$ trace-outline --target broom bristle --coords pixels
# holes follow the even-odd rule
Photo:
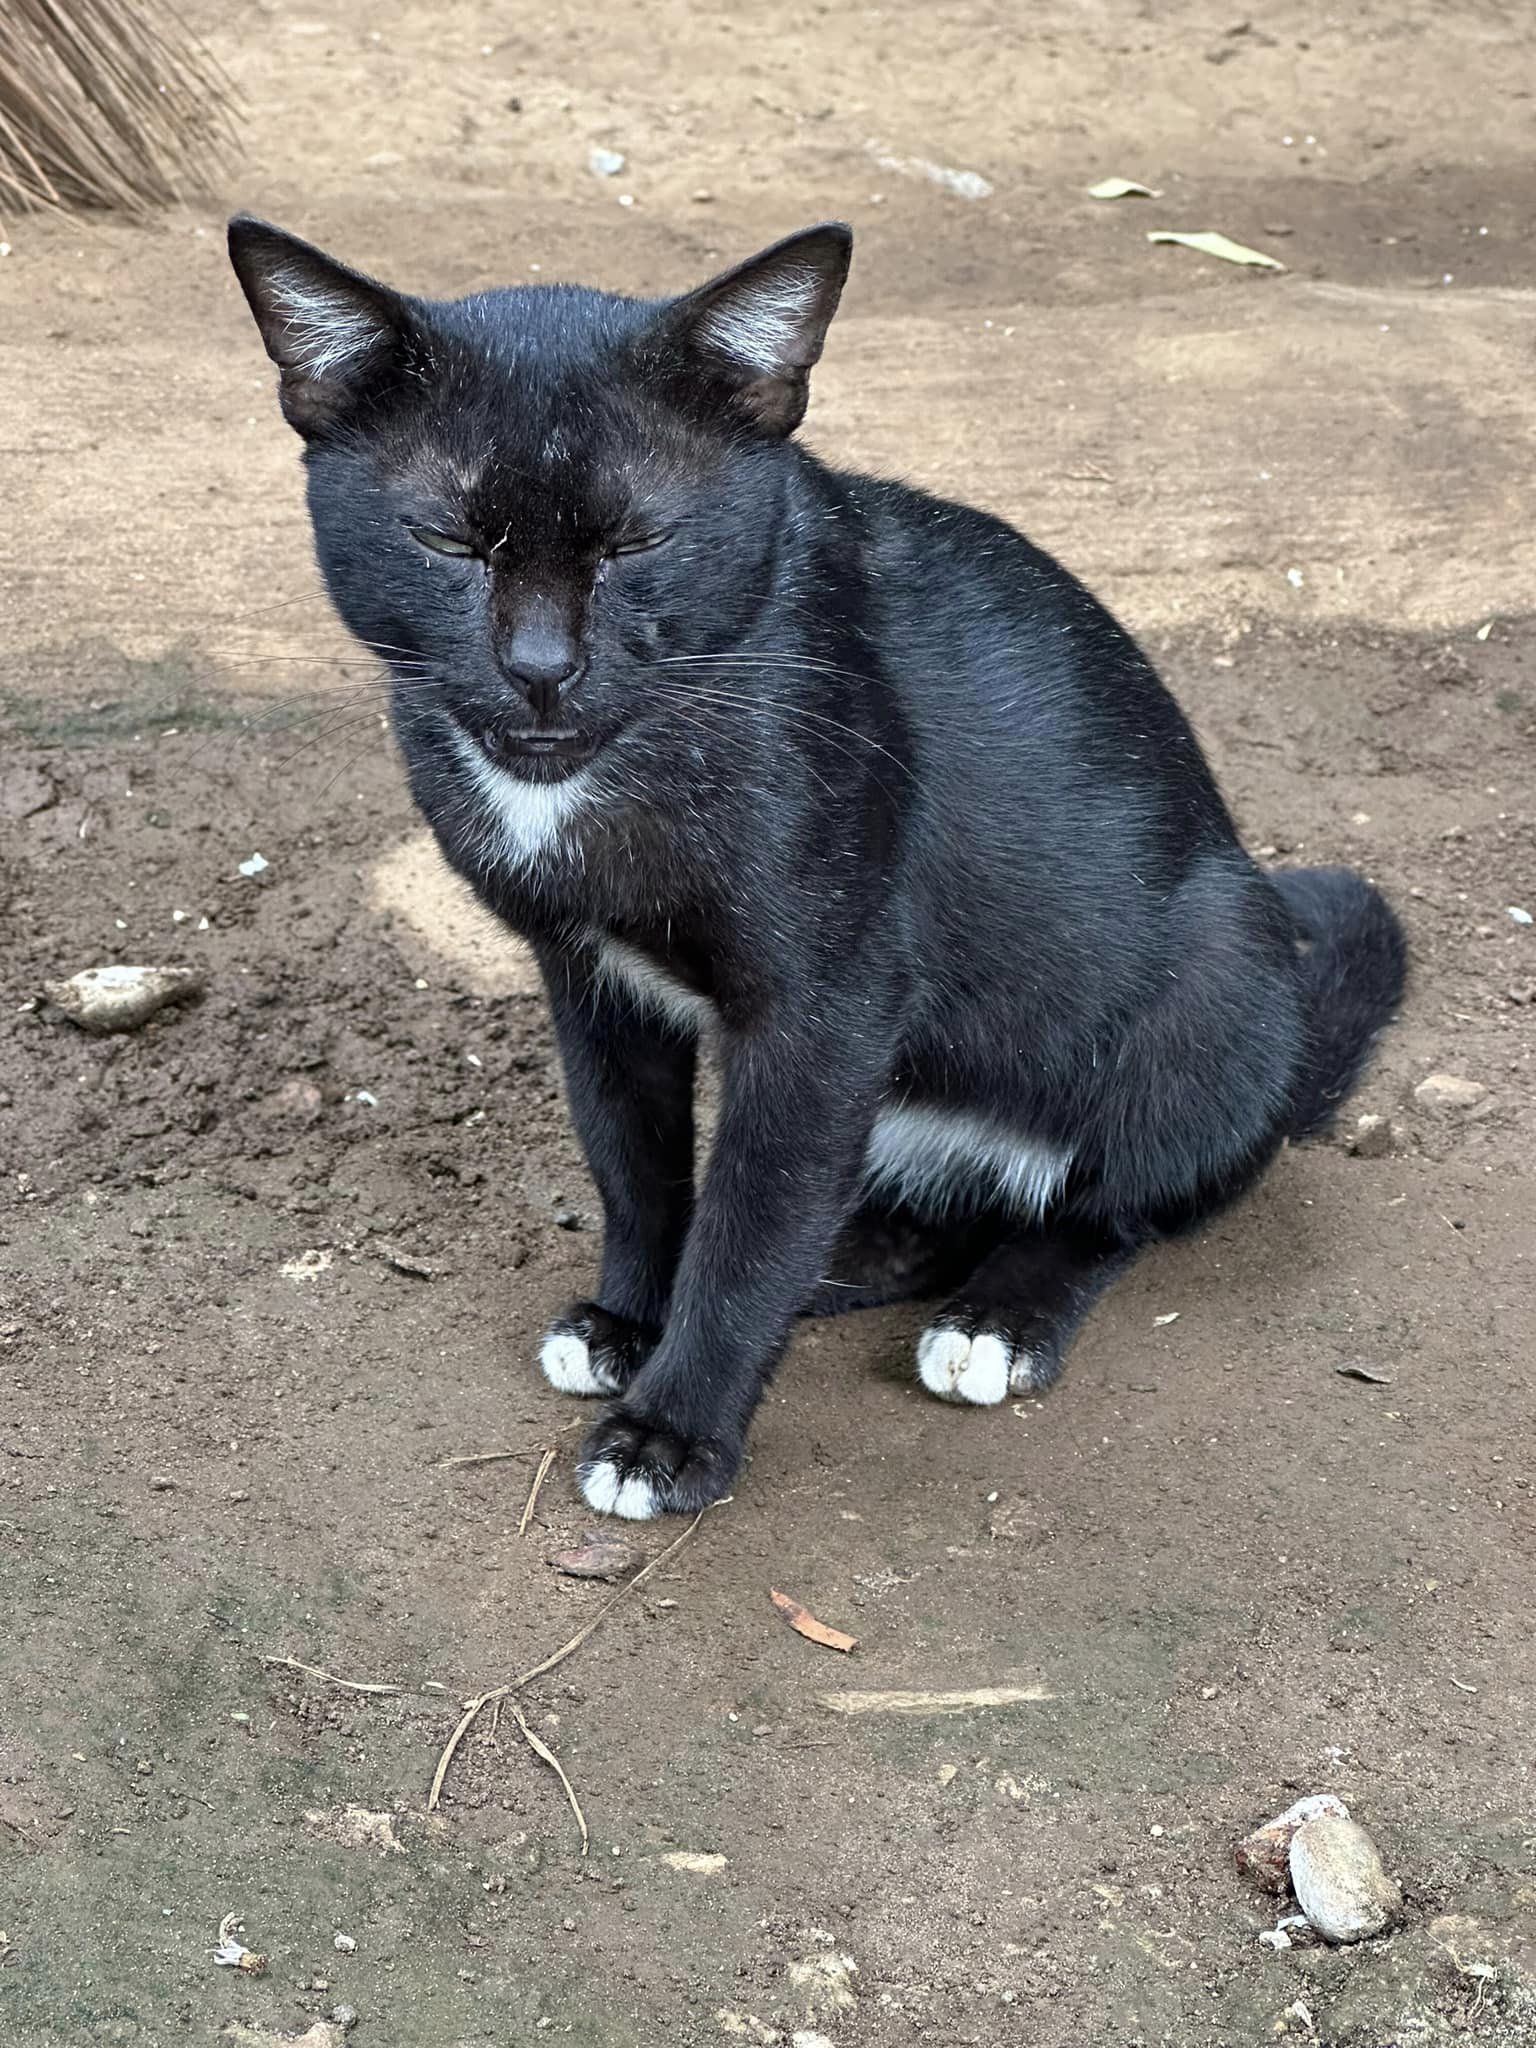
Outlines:
[[[6,29],[0,39],[0,207],[113,208],[142,213],[203,187],[233,139],[231,87],[215,62],[163,0],[5,0]]]

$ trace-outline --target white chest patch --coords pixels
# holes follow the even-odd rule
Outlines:
[[[527,783],[496,765],[466,736],[456,731],[452,742],[486,812],[489,841],[486,849],[500,865],[520,870],[534,866],[556,848],[571,820],[594,796],[592,769],[586,765],[556,784]]]
[[[952,1208],[995,1202],[1020,1217],[1038,1217],[1061,1187],[1071,1163],[1070,1151],[1031,1141],[978,1116],[932,1105],[889,1106],[879,1112],[866,1155],[865,1182],[922,1213],[941,1214]]]
[[[714,1004],[673,977],[642,952],[610,937],[598,938],[600,966],[605,976],[654,1012],[659,1012],[682,1031],[697,1032],[714,1018]]]

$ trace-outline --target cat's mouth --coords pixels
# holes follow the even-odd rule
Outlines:
[[[527,780],[555,779],[590,760],[596,745],[593,735],[581,728],[564,727],[540,731],[510,732],[503,730],[481,730],[472,735],[492,763]]]

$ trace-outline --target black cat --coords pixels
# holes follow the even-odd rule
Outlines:
[[[1404,986],[1404,943],[1383,899],[1345,869],[1260,873],[1245,855],[1191,730],[1134,643],[1072,576],[998,520],[894,484],[834,471],[791,442],[849,263],[850,231],[834,224],[799,233],[682,299],[641,301],[563,286],[515,288],[439,303],[399,295],[265,223],[233,221],[230,249],[305,451],[320,568],[344,622],[392,668],[395,724],[415,795],[450,862],[536,950],[549,991],[573,1114],[604,1204],[606,1233],[596,1298],[566,1308],[543,1343],[543,1370],[561,1390],[616,1397],[585,1443],[580,1482],[592,1506],[637,1518],[714,1501],[738,1474],[749,1422],[797,1314],[949,1293],[916,1350],[920,1380],[940,1397],[983,1404],[1049,1386],[1087,1309],[1144,1244],[1204,1219],[1252,1183],[1285,1138],[1323,1125],[1356,1078]],[[706,1172],[695,1192],[693,1100],[700,1037],[719,1053],[722,1104]]]

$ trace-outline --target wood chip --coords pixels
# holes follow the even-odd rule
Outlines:
[[[857,1647],[857,1638],[823,1623],[798,1602],[776,1589],[771,1589],[770,1598],[790,1627],[803,1637],[824,1647],[845,1654]]]
[[[556,1553],[549,1561],[557,1572],[574,1578],[599,1580],[617,1578],[634,1569],[641,1561],[640,1554],[624,1540],[598,1530],[588,1530],[576,1547]]]
[[[1042,1685],[1027,1686],[983,1687],[951,1691],[903,1690],[850,1691],[820,1696],[819,1705],[841,1715],[881,1714],[956,1714],[976,1709],[995,1708],[1049,1700],[1055,1697]]]

